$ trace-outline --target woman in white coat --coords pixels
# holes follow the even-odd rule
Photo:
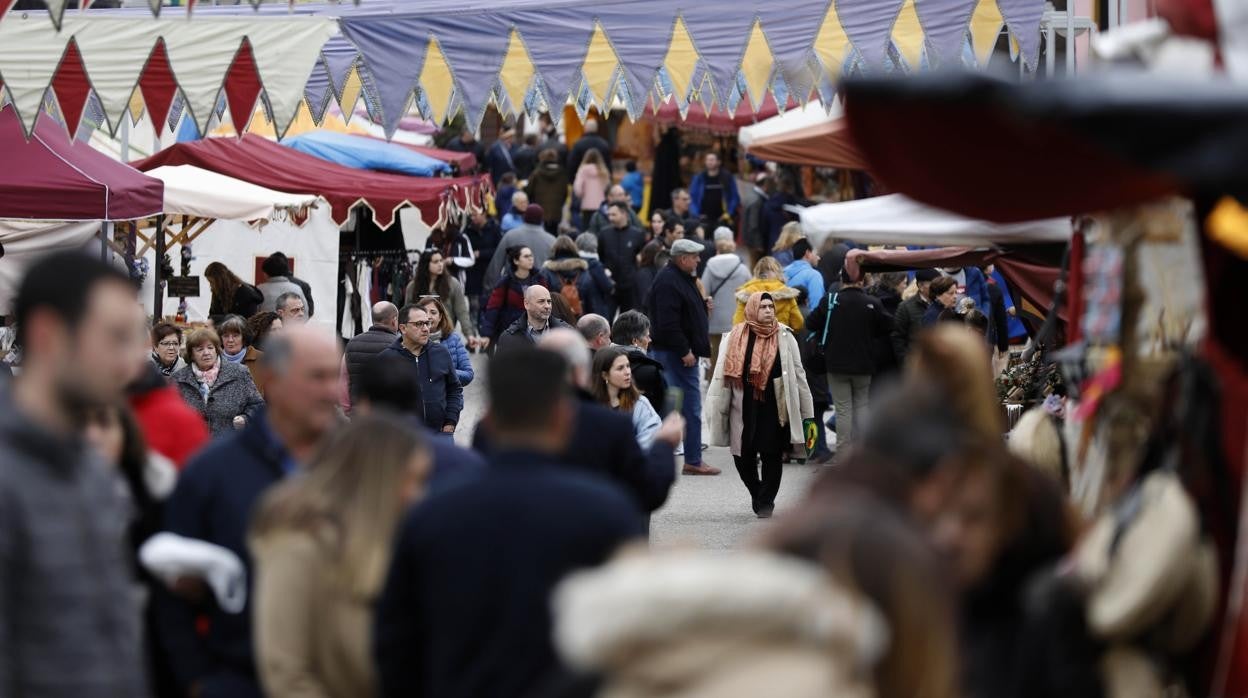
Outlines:
[[[591,391],[596,401],[611,409],[627,413],[632,417],[635,437],[642,449],[648,451],[654,441],[661,424],[661,419],[651,404],[632,382],[629,354],[619,347],[608,347],[600,350],[594,355],[593,370],[594,379]]]
[[[708,393],[708,413],[712,445],[730,446],[738,472],[751,496],[754,512],[761,518],[771,517],[782,476],[783,453],[789,444],[805,444],[803,420],[814,417],[813,403],[800,357],[798,343],[791,330],[776,321],[775,302],[770,294],[759,292],[751,295],[745,307],[745,321],[734,326],[728,338],[723,342]]]

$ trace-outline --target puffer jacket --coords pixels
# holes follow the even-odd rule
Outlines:
[[[206,400],[202,395],[199,382],[189,364],[173,374],[171,380],[177,387],[184,401],[203,416],[213,437],[234,430],[233,419],[240,415],[250,420],[263,408],[264,402],[248,370],[244,367],[219,358],[220,370],[217,378],[210,389]]]
[[[466,386],[471,383],[475,375],[469,353],[461,337],[453,332],[449,337],[442,337],[440,331],[430,334],[430,342],[440,344],[450,353],[456,374],[462,386]]]
[[[559,293],[564,285],[572,283],[576,285],[581,302],[581,314],[596,313],[608,318],[608,300],[614,292],[614,284],[606,274],[600,262],[596,264],[598,274],[594,274],[589,260],[583,259],[578,255],[574,257],[565,255],[548,260],[543,266],[543,270],[548,280],[547,284],[552,294]]]
[[[742,551],[728,557],[704,551],[677,555],[623,556],[604,566],[569,576],[553,594],[556,648],[571,668],[603,675],[604,684],[598,695],[613,698],[741,698],[781,694],[790,698],[873,698],[873,670],[888,644],[888,627],[882,614],[861,593],[840,584],[813,564],[763,551]]]
[[[782,324],[799,333],[804,327],[804,319],[797,300],[800,291],[786,286],[783,281],[776,279],[765,279],[755,278],[742,285],[736,292],[737,307],[732,320],[734,326],[745,321],[745,305],[751,295],[756,292],[770,293],[775,303],[777,320]]]

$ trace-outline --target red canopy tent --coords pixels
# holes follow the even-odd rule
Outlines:
[[[393,143],[457,167],[459,172],[468,172],[478,164],[475,155],[470,152],[461,152],[426,146],[422,146],[391,141]]]
[[[757,111],[752,111],[748,100],[743,99],[732,114],[723,109],[714,108],[709,114],[698,101],[691,104],[683,120],[679,108],[674,99],[669,99],[655,108],[653,104],[648,104],[641,118],[663,125],[672,125],[687,130],[704,130],[721,135],[735,135],[740,128],[777,115],[780,111],[770,90]],[[798,108],[801,104],[790,98],[786,104],[786,109]]]
[[[747,152],[763,160],[800,165],[864,170],[868,169],[866,160],[850,136],[845,119],[834,119],[827,122],[804,127],[785,133],[759,138],[749,145]]]
[[[346,221],[352,208],[359,204],[369,207],[378,226],[384,229],[394,222],[398,209],[410,205],[419,209],[424,220],[431,225],[448,211],[443,206],[466,207],[472,204],[479,205],[482,185],[477,178],[432,179],[380,173],[345,167],[308,155],[258,136],[248,134],[240,138],[211,138],[176,144],[134,164],[139,170],[149,170],[164,165],[193,165],[275,190],[293,193],[315,193],[325,198],[331,206],[333,220],[341,225]]]
[[[12,107],[0,108],[0,153],[4,153],[6,166],[0,172],[0,218],[78,221],[95,220],[129,220],[160,214],[163,204],[164,185],[161,180],[144,175],[128,166],[117,162],[85,143],[71,142],[63,127],[45,116],[39,120],[29,141],[25,139],[23,128]]]

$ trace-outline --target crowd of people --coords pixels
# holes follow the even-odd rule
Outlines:
[[[735,181],[717,158],[643,228],[631,187],[611,181],[610,153],[594,127],[565,151],[532,138],[532,166],[510,196],[509,222],[478,210],[461,230],[437,230],[400,305],[384,301],[372,306],[372,326],[345,344],[307,324],[314,298],[280,253],[265,261],[265,282],[248,285],[222,265],[209,266],[213,315],[210,326],[187,328],[146,318],[127,277],[78,253],[59,253],[32,265],[18,290],[15,314],[24,361],[0,394],[0,502],[0,696],[322,696],[847,696],[909,698],[1105,696],[1098,645],[1078,623],[1077,589],[1061,575],[1078,527],[1059,472],[1006,447],[1006,426],[993,383],[993,355],[1004,339],[988,320],[1008,318],[990,268],[932,269],[868,275],[845,263],[845,241],[814,245],[791,220],[749,231]],[[720,476],[709,447],[725,447],[742,485],[740,509],[772,522],[732,554],[646,550],[651,514],[663,506],[680,476]],[[775,510],[787,461],[828,465],[788,511]],[[500,183],[522,163],[506,142],[482,156]],[[484,382],[482,420],[465,427],[465,385]],[[548,214],[549,188],[573,192],[572,222]]]

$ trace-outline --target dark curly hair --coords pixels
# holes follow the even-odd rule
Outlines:
[[[258,349],[263,349],[263,344],[271,330],[273,320],[279,317],[276,312],[270,311],[262,311],[253,315],[245,321],[247,330],[245,336],[250,336],[250,344]]]

